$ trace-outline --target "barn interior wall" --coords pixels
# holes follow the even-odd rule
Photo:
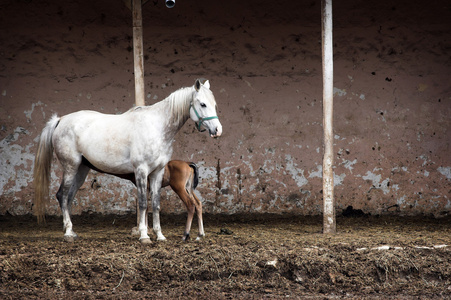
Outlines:
[[[320,214],[322,206],[322,102],[320,1],[224,1],[180,0],[173,9],[165,9],[163,1],[149,1],[143,8],[146,104],[150,105],[161,100],[180,87],[192,85],[197,77],[210,78],[224,132],[220,139],[212,139],[205,133],[199,133],[190,119],[175,138],[173,158],[197,162],[200,172],[199,194],[207,213],[275,213]],[[335,193],[337,214],[349,206],[374,214],[427,215],[444,216],[451,212],[450,118],[451,114],[451,7],[447,1],[380,1],[374,2],[345,0],[334,2],[334,73]],[[86,109],[115,114],[127,111],[134,104],[134,87],[131,13],[121,1],[69,1],[34,0],[30,1],[3,1],[0,5],[0,214],[22,215],[32,212],[34,155],[39,135],[47,120],[55,113],[61,116],[76,111]],[[136,188],[124,180],[91,172],[74,201],[73,212],[126,213],[135,211]],[[60,214],[55,196],[61,176],[61,170],[55,158],[51,178],[51,200],[47,208],[49,214]],[[179,213],[185,209],[172,191],[163,190],[162,212]]]

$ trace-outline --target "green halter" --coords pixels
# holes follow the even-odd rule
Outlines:
[[[190,107],[191,109],[192,107],[194,111],[199,120],[196,124],[197,125],[197,129],[201,132],[205,131],[205,129],[203,130],[201,130],[202,123],[205,121],[213,119],[218,119],[218,117],[216,116],[206,117],[204,118],[200,117],[200,116],[196,109],[191,102]]]

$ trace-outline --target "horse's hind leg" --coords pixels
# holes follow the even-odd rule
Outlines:
[[[72,200],[75,198],[76,193],[83,183],[90,169],[85,165],[81,164],[75,172],[74,169],[76,168],[67,168],[64,173],[62,182],[59,189],[57,193],[57,198],[59,202],[62,212],[63,218],[63,227],[65,232],[64,239],[69,242],[73,242],[77,235],[72,228],[73,227],[70,216]]]
[[[72,242],[77,236],[72,229],[72,223],[70,217],[70,207],[68,199],[69,193],[75,177],[76,173],[72,172],[64,172],[62,181],[59,189],[56,196],[59,202],[63,217],[63,221],[64,239],[67,241]]]

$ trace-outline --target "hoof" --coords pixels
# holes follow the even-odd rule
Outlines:
[[[183,241],[188,242],[190,240],[190,236],[191,235],[187,234],[183,236],[182,239]]]
[[[199,241],[203,239],[204,235],[200,235],[196,237],[196,241]]]
[[[161,236],[157,238],[157,241],[166,241],[166,238],[163,236]]]
[[[150,244],[152,243],[150,238],[142,238],[144,239],[140,239],[141,244],[146,245]]]
[[[66,234],[63,238],[65,242],[72,243],[74,242],[77,237],[75,236],[66,236]]]

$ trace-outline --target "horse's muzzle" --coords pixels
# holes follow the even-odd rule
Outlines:
[[[217,127],[215,131],[216,132],[211,132],[210,130],[210,136],[213,138],[217,138],[221,136],[222,134],[222,127],[221,125]]]

